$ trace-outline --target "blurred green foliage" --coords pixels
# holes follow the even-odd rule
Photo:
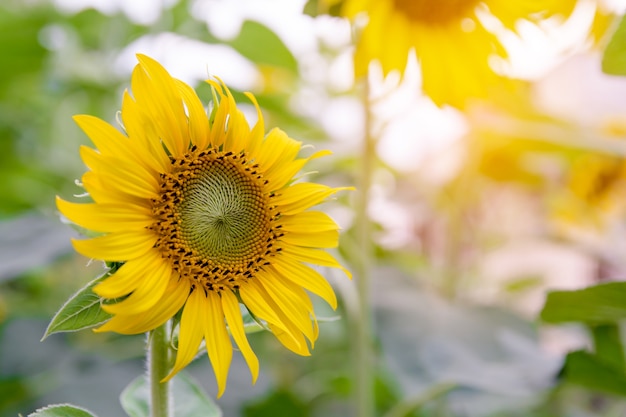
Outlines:
[[[605,73],[613,75],[618,75],[622,76],[626,75],[626,17],[622,17],[605,50],[602,60],[602,69]]]
[[[173,417],[222,417],[221,411],[214,402],[203,391],[199,384],[190,377],[184,371],[172,379],[172,396],[175,400],[173,406]],[[131,417],[150,417],[150,386],[144,375],[138,377],[128,385],[120,395],[120,401],[125,412]]]

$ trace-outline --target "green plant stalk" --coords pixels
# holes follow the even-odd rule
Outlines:
[[[150,386],[150,417],[169,417],[174,414],[171,413],[170,388],[170,382],[160,382],[168,374],[170,361],[169,354],[170,349],[169,346],[170,323],[169,321],[149,333],[148,340],[148,378]]]
[[[371,330],[372,324],[370,294],[371,270],[373,266],[374,250],[372,241],[371,224],[368,213],[372,175],[375,164],[375,141],[371,134],[371,115],[368,80],[365,76],[362,81],[363,89],[363,100],[365,111],[365,135],[362,143],[360,163],[358,174],[358,192],[356,208],[356,236],[358,248],[358,258],[355,263],[357,292],[359,304],[359,316],[352,318],[355,332],[355,377],[356,393],[355,397],[357,416],[362,417],[373,417],[375,408],[375,400]]]

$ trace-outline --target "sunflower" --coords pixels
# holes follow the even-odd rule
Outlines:
[[[566,233],[577,230],[604,231],[623,218],[626,207],[623,201],[623,196],[626,189],[626,166],[623,159],[615,156],[587,152],[573,160],[569,168],[563,189],[556,193],[552,193],[548,201],[552,217],[558,229]]]
[[[366,75],[370,61],[379,60],[385,74],[394,69],[404,72],[410,50],[414,49],[421,66],[423,91],[439,105],[448,104],[463,108],[468,97],[485,98],[492,87],[504,80],[493,71],[488,61],[493,54],[505,58],[506,51],[496,36],[483,25],[485,13],[498,19],[507,29],[515,30],[515,25],[521,18],[536,22],[553,14],[569,15],[577,0],[526,0],[522,1],[490,0],[345,0],[341,13],[351,19],[365,11],[369,19],[367,24],[358,37],[354,59],[356,76]]]
[[[310,264],[338,268],[350,275],[324,248],[337,247],[339,226],[324,212],[308,210],[342,189],[306,182],[293,182],[294,175],[310,160],[329,153],[323,150],[305,158],[297,157],[302,145],[277,128],[265,135],[263,116],[254,97],[247,93],[258,113],[258,121],[251,129],[224,83],[209,80],[213,93],[213,108],[208,116],[194,89],[171,76],[159,63],[144,55],[137,55],[139,63],[134,69],[131,82],[132,95],[125,91],[121,115],[125,134],[98,118],[86,115],[75,116],[75,120],[98,148],[81,147],[81,157],[89,170],[82,176],[82,183],[93,203],[74,203],[57,198],[57,207],[70,221],[100,234],[96,237],[72,241],[76,251],[89,258],[124,264],[93,289],[98,295],[109,300],[101,307],[114,316],[97,330],[131,334],[147,332],[165,323],[182,309],[175,363],[166,381],[193,360],[203,339],[217,380],[219,397],[224,392],[232,354],[231,336],[249,366],[254,384],[258,375],[259,363],[245,335],[240,303],[272,332],[285,347],[301,355],[308,355],[318,335],[317,321],[307,290],[321,297],[334,309],[337,303],[333,288]]]

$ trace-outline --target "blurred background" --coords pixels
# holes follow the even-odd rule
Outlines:
[[[279,126],[297,140],[334,151],[334,155],[312,165],[314,180],[333,186],[357,184],[360,145],[367,131],[376,138],[376,159],[368,212],[375,226],[371,311],[374,317],[375,405],[379,416],[491,416],[552,417],[626,416],[626,375],[597,367],[577,379],[563,370],[569,352],[592,347],[597,334],[584,325],[540,318],[548,290],[572,290],[626,278],[626,79],[601,72],[602,53],[626,3],[581,0],[567,20],[551,19],[543,26],[521,25],[516,33],[501,34],[510,59],[497,70],[516,78],[511,87],[459,110],[437,105],[422,93],[419,66],[411,60],[403,77],[395,71],[385,77],[377,64],[370,66],[368,104],[353,69],[351,28],[348,19],[321,13],[318,2],[298,0],[3,0],[0,4],[0,372],[0,416],[26,415],[47,404],[69,402],[89,409],[101,417],[123,416],[117,396],[143,370],[144,338],[85,332],[54,335],[40,342],[51,317],[70,295],[103,271],[103,266],[73,253],[69,239],[77,233],[61,221],[53,203],[56,195],[68,197],[81,192],[74,182],[85,170],[78,154],[78,145],[91,143],[70,118],[76,114],[92,114],[114,124],[138,51],[159,60],[173,76],[193,85],[207,104],[211,89],[201,81],[216,74],[229,85],[252,123],[257,114],[241,92],[252,91],[260,102],[268,127]],[[319,316],[340,319],[323,322],[313,356],[304,359],[284,350],[272,336],[260,332],[249,336],[262,365],[258,383],[252,387],[244,361],[236,353],[225,396],[216,401],[225,416],[354,416],[354,324],[359,318],[355,284],[337,272],[323,271],[344,301],[336,313],[320,302]],[[358,261],[354,196],[343,196],[323,207],[344,228],[338,255],[348,266]],[[189,366],[194,377],[213,398],[217,390],[206,357]]]

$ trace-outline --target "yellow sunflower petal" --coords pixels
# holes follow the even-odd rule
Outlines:
[[[392,17],[390,14],[391,10],[389,2],[385,1],[374,1],[367,4],[366,8],[370,16],[370,20],[368,24],[362,32],[355,50],[355,76],[360,77],[366,75],[369,67],[369,63],[373,60],[381,60],[384,53],[387,42],[381,33],[386,33],[386,26]],[[398,68],[401,71],[405,68]],[[397,42],[402,40],[393,40]]]
[[[173,79],[165,69],[156,61],[142,54],[137,54],[140,71],[134,72],[131,82],[131,86],[134,96],[139,108],[148,115],[155,127],[159,137],[173,156],[180,156],[187,150],[189,143],[189,135],[187,118],[184,112],[183,102],[178,89]]]
[[[84,188],[95,202],[101,204],[130,204],[149,209],[151,205],[150,200],[133,195],[127,193],[111,186],[107,181],[107,179],[96,173],[89,171],[82,175],[81,181]]]
[[[150,122],[146,115],[140,111],[139,106],[126,90],[123,96],[121,116],[124,124],[124,127],[130,139],[137,142],[138,146],[145,154],[144,159],[148,160],[154,165],[155,171],[162,172],[166,172],[170,166],[169,158],[165,150],[160,141],[154,139],[159,137],[152,122]],[[139,71],[138,66],[134,71]]]
[[[284,320],[279,313],[278,308],[262,286],[254,279],[243,284],[240,289],[240,295],[244,303],[255,316],[270,323],[292,335],[297,344],[296,337],[290,330],[293,326],[289,326],[288,320]]]
[[[290,324],[291,331],[286,331],[281,328],[269,323],[268,326],[276,338],[287,348],[293,352],[302,356],[310,356],[310,352],[307,344],[301,332],[298,331],[293,324]]]
[[[291,232],[287,233],[280,239],[284,242],[290,245],[319,248],[333,248],[338,246],[339,232],[336,230],[328,230],[317,233],[309,233]]]
[[[140,165],[112,157],[107,157],[86,146],[81,146],[80,151],[81,157],[86,165],[94,172],[97,172],[102,178],[106,179],[110,187],[137,197],[150,199],[158,197],[159,185],[154,175],[145,171]]]
[[[250,346],[244,330],[244,326],[238,300],[232,292],[228,291],[223,291],[221,294],[221,300],[224,313],[231,333],[250,369],[252,377],[252,383],[255,383],[258,377],[259,369],[259,361]]]
[[[286,255],[302,262],[317,265],[341,269],[349,278],[353,278],[351,272],[341,265],[339,263],[330,253],[317,249],[286,245],[282,250]]]
[[[138,142],[131,140],[109,124],[96,117],[85,115],[77,115],[72,118],[92,141],[101,154],[108,156],[112,156],[135,164],[138,162],[152,173],[156,173],[159,167],[150,155],[146,154],[140,146]]]
[[[264,121],[263,115],[259,105],[255,97],[250,93],[244,93],[250,100],[256,108],[257,116],[257,121],[250,133],[247,144],[246,150],[249,155],[256,155],[258,148],[261,144],[263,140],[265,134],[265,130]]]
[[[208,80],[207,82],[219,96],[219,102],[212,105],[217,106],[211,127],[210,138],[210,143],[214,148],[218,148],[224,144],[226,138],[226,134],[228,117],[231,111],[229,102],[222,92],[222,88],[220,84],[212,80]]]
[[[189,296],[183,309],[180,325],[177,354],[174,366],[169,374],[164,378],[162,382],[169,380],[177,373],[191,362],[196,356],[203,336],[207,312],[207,300],[202,289],[195,288]]]
[[[323,276],[313,269],[298,262],[297,263],[285,256],[277,257],[272,266],[278,275],[287,280],[308,290],[324,299],[334,310],[337,306],[337,300],[333,289]]]
[[[208,290],[206,299],[204,315],[204,334],[208,355],[214,370],[218,388],[217,398],[221,397],[225,389],[230,365],[232,358],[232,345],[225,326],[223,310],[219,294]]]
[[[386,42],[379,54],[384,73],[387,74],[392,70],[396,70],[403,72],[406,67],[411,47],[411,43],[408,37],[408,25],[404,16],[398,16],[396,15],[388,21],[388,25],[386,30],[389,37],[396,41],[392,43]]]
[[[130,204],[89,204],[68,202],[57,197],[56,202],[57,207],[64,216],[74,223],[80,226],[94,231],[103,232],[115,232],[140,229],[144,228],[155,221],[146,209]]]
[[[303,182],[294,184],[279,191],[273,198],[272,202],[280,207],[281,213],[285,215],[292,215],[303,211],[322,202],[335,193],[342,190],[353,190],[352,187],[331,188],[320,184]]]
[[[128,297],[121,301],[113,304],[106,304],[102,305],[102,309],[107,312],[113,314],[123,314],[128,315],[137,314],[151,309],[155,304],[159,302],[169,283],[172,274],[171,267],[164,260],[159,260],[156,264],[150,265],[150,268],[141,272],[143,278],[134,290]]]
[[[244,150],[245,144],[250,131],[247,121],[243,113],[238,109],[236,109],[230,113],[228,127],[225,138],[224,149],[227,152],[232,152],[237,154],[243,150]]]
[[[72,118],[91,140],[101,153],[108,155],[120,155],[127,151],[131,142],[120,132],[111,125],[96,117],[88,115],[76,115]]]
[[[175,315],[184,304],[189,294],[190,288],[190,283],[186,280],[180,280],[176,277],[172,276],[170,279],[169,285],[160,301],[150,310],[145,312],[133,315],[116,315],[102,326],[93,330],[96,332],[112,331],[123,334],[137,334],[144,333],[160,326]]]
[[[304,291],[298,291],[299,288],[291,286],[288,281],[281,281],[271,274],[267,273],[259,281],[260,282],[277,306],[310,341],[314,341],[314,335],[310,317],[308,312],[312,310],[312,305],[310,299]]]
[[[226,98],[229,103],[230,112],[229,117],[224,145],[224,149],[227,153],[229,151],[237,154],[243,150],[246,144],[247,139],[250,133],[250,129],[247,121],[242,111],[237,108],[235,101],[230,91],[222,81],[223,88],[226,94]]]
[[[279,219],[278,224],[282,225],[282,230],[287,232],[310,233],[315,233],[332,230],[338,230],[339,226],[325,213],[317,211],[310,211],[292,215],[284,215]]]
[[[150,233],[146,231],[134,232],[118,232],[90,239],[80,240],[73,239],[72,242],[76,251],[89,258],[98,259],[108,261],[116,261],[121,262],[137,258],[143,255],[153,247],[155,240],[154,236]]]
[[[199,149],[205,149],[209,143],[209,137],[210,131],[208,119],[206,111],[197,94],[189,85],[179,80],[175,80],[177,86],[181,94],[189,115],[189,127],[191,142],[196,145]]]
[[[144,277],[145,271],[150,271],[153,266],[162,263],[163,261],[160,255],[157,251],[151,250],[144,255],[126,262],[112,275],[108,277],[94,287],[94,292],[102,297],[111,299],[123,297],[134,291],[141,283]]]
[[[306,158],[297,159],[285,165],[279,170],[278,169],[264,173],[264,177],[268,180],[271,186],[275,189],[279,189],[289,182],[293,180],[294,176],[311,160],[324,156],[332,154],[329,150],[321,150]]]
[[[267,135],[263,144],[259,148],[258,152],[253,156],[256,163],[258,163],[267,173],[272,172],[272,168],[277,164],[277,170],[281,169],[284,163],[289,163],[296,157],[301,147],[301,143],[289,137],[285,132],[277,128],[273,128]]]
[[[312,319],[314,330],[314,340],[318,340],[317,339],[319,336],[319,325],[318,321],[314,315],[312,318]]]
[[[572,11],[578,2],[574,0],[556,0],[528,1],[512,2],[504,0],[485,0],[485,4],[489,7],[489,11],[494,15],[509,29],[514,31],[517,29],[516,24],[521,18],[537,21],[556,14],[566,18]]]

